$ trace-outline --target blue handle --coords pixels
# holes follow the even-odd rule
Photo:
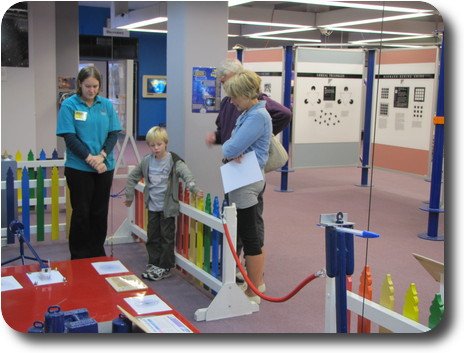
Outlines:
[[[367,231],[362,231],[362,234],[360,236],[363,238],[379,238],[380,236],[379,234]]]

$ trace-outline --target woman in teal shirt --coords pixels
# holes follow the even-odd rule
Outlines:
[[[66,147],[65,175],[70,194],[72,213],[69,237],[69,246],[72,259],[105,256],[104,244],[107,233],[107,223],[110,193],[115,165],[113,149],[117,141],[118,132],[122,130],[118,117],[110,100],[99,96],[101,77],[97,69],[93,66],[88,66],[80,70],[77,79],[77,90],[75,94],[63,101],[59,113],[56,134],[64,138]]]

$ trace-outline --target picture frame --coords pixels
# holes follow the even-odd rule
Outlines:
[[[162,75],[143,75],[143,95],[142,93],[143,98],[165,98],[167,93],[167,77]]]

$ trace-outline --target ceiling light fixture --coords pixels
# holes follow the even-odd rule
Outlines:
[[[418,45],[410,44],[412,45],[400,44],[386,44],[388,45],[383,45],[383,47],[387,47],[404,48],[423,48],[430,47],[430,45],[425,45],[427,46],[422,45]]]
[[[287,41],[304,42],[319,43],[322,41],[318,39],[314,39],[294,38],[285,37],[265,36],[260,36],[250,35],[252,36],[248,36],[248,38],[260,39],[269,40],[278,40]]]
[[[433,13],[426,13],[423,12],[419,13],[394,16],[375,18],[367,20],[363,20],[346,22],[332,24],[322,25],[317,27],[331,27],[332,29],[336,29],[334,27],[352,26],[356,25],[367,24],[382,22],[386,22],[414,18],[425,17],[433,15]]]
[[[230,19],[229,18],[228,23],[233,24],[255,25],[258,26],[284,27],[297,28],[306,28],[309,26],[293,24],[277,23],[269,22],[251,21],[247,21]]]
[[[432,12],[432,10],[427,10],[411,8],[392,6],[375,5],[363,3],[346,2],[338,1],[306,1],[290,0],[286,0],[289,2],[317,5],[324,5],[328,6],[341,7],[361,9],[382,11],[403,12],[409,13],[428,12]]]
[[[146,20],[137,22],[128,24],[128,25],[119,26],[116,28],[123,29],[132,29],[140,27],[148,26],[149,25],[156,24],[164,22],[165,22],[169,19],[166,17],[155,17],[157,18],[153,18]]]
[[[336,48],[345,47],[356,47],[356,48],[361,46],[364,47],[379,47],[379,43],[367,43],[363,44],[343,43],[309,43],[303,44],[305,43],[301,44],[298,44],[299,47],[338,47]],[[384,44],[386,45],[382,45],[382,47],[402,47],[413,48],[430,47],[430,45],[408,44],[409,45],[403,44]]]
[[[391,38],[375,39],[366,40],[354,41],[350,41],[350,43],[355,44],[361,44],[378,42],[395,41],[403,40],[418,39],[428,38],[435,37],[434,35],[418,35],[420,36],[400,37]]]
[[[415,33],[405,32],[385,31],[378,30],[358,29],[352,28],[332,27],[324,27],[325,29],[334,31],[351,32],[361,33],[382,34],[396,35],[415,36],[424,35],[424,33]]]
[[[252,35],[255,36],[266,36],[279,34],[294,33],[298,32],[311,31],[316,29],[316,28],[308,26],[309,27],[297,28],[293,28],[289,29],[272,31],[264,32],[260,32],[247,35],[243,35],[244,37],[248,37]]]
[[[165,30],[152,29],[134,28],[130,28],[132,29],[128,29],[129,31],[138,32],[156,33],[163,33],[165,34],[169,31]]]
[[[231,0],[233,1],[228,1],[228,7],[231,7],[240,5],[251,2],[252,1],[247,1],[235,0]]]

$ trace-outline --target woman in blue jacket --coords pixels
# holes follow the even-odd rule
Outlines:
[[[256,288],[264,288],[263,274],[264,266],[263,240],[259,237],[257,226],[258,208],[258,196],[263,190],[265,185],[264,178],[264,168],[269,156],[269,148],[272,131],[271,117],[265,107],[265,101],[259,101],[261,78],[254,72],[246,70],[235,75],[224,83],[224,88],[231,101],[242,113],[238,119],[230,139],[223,144],[222,150],[226,160],[240,160],[242,155],[251,151],[255,151],[263,176],[263,180],[232,191],[228,195],[230,205],[235,202],[237,209],[237,235],[243,243],[247,272],[250,279]],[[244,291],[251,301],[260,302],[260,298],[249,287]]]

